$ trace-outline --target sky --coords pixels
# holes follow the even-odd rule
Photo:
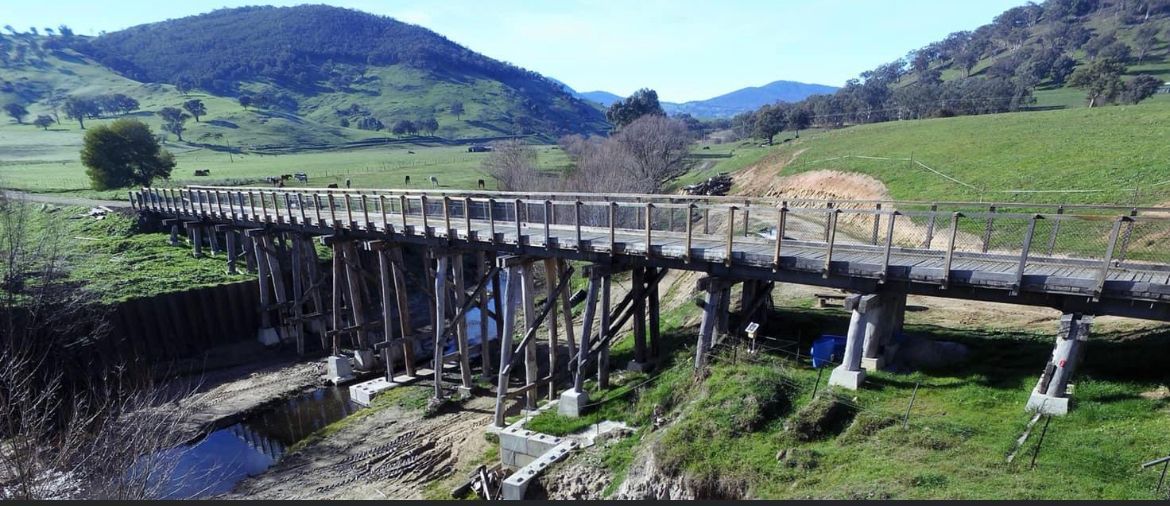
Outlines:
[[[579,91],[603,90],[625,96],[642,87],[655,88],[661,100],[675,102],[709,98],[747,86],[759,86],[779,79],[838,86],[861,72],[897,58],[957,30],[972,30],[1024,0],[471,0],[315,0],[324,3],[392,17],[430,29],[477,52],[530,69],[563,82]],[[305,1],[267,0],[118,0],[112,3],[93,0],[0,0],[0,25],[11,24],[19,30],[68,25],[78,34],[92,35],[144,23],[197,14],[223,7],[263,4],[296,5]]]

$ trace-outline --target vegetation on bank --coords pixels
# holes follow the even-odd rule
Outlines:
[[[223,254],[195,259],[183,235],[179,245],[171,247],[167,233],[141,233],[137,216],[129,216],[115,212],[106,214],[101,220],[87,216],[91,208],[73,206],[61,207],[44,204],[28,203],[34,209],[28,214],[30,233],[35,234],[57,234],[65,239],[63,255],[68,279],[106,303],[231,282],[252,279],[247,273],[232,275],[226,274],[226,260]]]
[[[591,392],[591,398],[605,400],[588,415],[575,421],[548,411],[533,418],[526,427],[551,434],[569,434],[602,419],[622,420],[637,426],[635,435],[606,449],[601,463],[616,479],[605,493],[616,492],[631,462],[642,452],[653,452],[663,474],[679,476],[699,497],[984,499],[1155,498],[1156,471],[1141,471],[1138,464],[1165,455],[1160,447],[1169,424],[1170,394],[1162,364],[1170,334],[1163,332],[1128,334],[1097,332],[1075,381],[1075,408],[1069,416],[1052,419],[1040,445],[1041,419],[1021,448],[1014,445],[1032,417],[1022,407],[1050,350],[1053,327],[1014,331],[910,325],[908,334],[963,343],[971,353],[959,366],[902,374],[878,372],[858,392],[834,391],[804,357],[798,361],[790,348],[768,349],[756,356],[723,347],[704,376],[696,377],[692,370],[694,328],[675,318],[694,311],[686,305],[665,326],[671,351],[664,367],[650,376],[620,373],[609,392]],[[783,328],[769,329],[767,347],[777,348],[797,337],[843,330],[849,318],[843,310],[808,309],[796,304],[781,308],[771,322],[783,321]],[[610,363],[619,364],[629,358],[629,336],[615,347]],[[666,422],[655,429],[654,418]]]

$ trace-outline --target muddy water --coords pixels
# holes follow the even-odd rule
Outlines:
[[[162,495],[166,498],[195,498],[212,496],[228,492],[240,481],[247,477],[259,474],[276,464],[289,448],[315,431],[356,411],[358,407],[350,402],[347,388],[339,387],[324,387],[291,399],[233,425],[213,432],[195,443],[170,450],[166,460],[173,458],[174,466],[163,486]]]

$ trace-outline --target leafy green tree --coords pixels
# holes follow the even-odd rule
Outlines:
[[[201,121],[199,117],[206,114],[206,107],[200,99],[193,99],[183,102],[183,108],[193,116],[197,123]]]
[[[460,101],[453,101],[450,105],[449,112],[459,118],[465,113],[464,103]]]
[[[1054,60],[1048,70],[1048,78],[1056,85],[1063,85],[1074,70],[1077,62],[1067,55],[1061,55]]]
[[[34,125],[40,127],[45,130],[54,123],[53,117],[48,115],[38,115],[36,119],[33,122]]]
[[[179,141],[183,142],[182,134],[185,130],[185,121],[191,117],[178,108],[172,107],[164,107],[158,113],[163,121],[163,129],[176,135]]]
[[[648,88],[641,88],[629,97],[611,104],[606,113],[606,118],[616,129],[620,129],[645,115],[651,115],[666,116],[660,104],[656,91]]]
[[[248,110],[248,108],[253,102],[253,98],[249,95],[239,95],[238,100],[239,104],[246,110]]]
[[[1154,76],[1144,74],[1135,77],[1133,80],[1126,84],[1124,92],[1122,94],[1122,101],[1131,104],[1136,104],[1154,95],[1163,84],[1162,80]]]
[[[84,122],[85,118],[96,115],[99,109],[95,101],[89,98],[81,97],[69,97],[63,104],[62,109],[67,118],[77,120],[81,129],[85,129]]]
[[[406,120],[399,120],[394,123],[391,129],[391,131],[394,135],[401,136],[408,134],[416,129],[412,121]]]
[[[1086,98],[1089,102],[1090,108],[1100,104],[1113,102],[1124,89],[1124,84],[1121,79],[1121,75],[1125,71],[1125,67],[1122,63],[1112,60],[1102,59],[1076,69],[1071,75],[1068,81],[1069,85],[1086,91]]]
[[[21,104],[13,102],[4,106],[5,112],[11,117],[16,120],[18,124],[23,124],[23,119],[30,114],[29,113],[26,107]]]
[[[90,178],[92,189],[103,190],[124,187],[137,184],[148,185],[156,178],[168,178],[175,165],[175,160],[171,153],[161,148],[154,134],[146,124],[136,119],[123,118],[106,125],[99,125],[87,131],[81,153],[81,161],[87,167],[86,172]]]
[[[429,135],[433,135],[439,129],[439,125],[436,119],[432,117],[427,117],[429,118],[422,119],[416,122],[418,129],[425,132]]]
[[[795,131],[795,136],[799,139],[799,131],[808,127],[812,121],[812,114],[806,107],[797,106],[788,111],[787,118],[786,117],[787,126]]]
[[[786,129],[788,118],[786,111],[782,105],[778,104],[763,106],[755,115],[754,135],[758,137],[766,140],[770,146],[773,142],[774,136]]]

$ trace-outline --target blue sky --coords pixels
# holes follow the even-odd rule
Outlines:
[[[579,91],[604,90],[625,95],[641,87],[656,88],[661,99],[676,102],[707,98],[747,86],[756,86],[782,79],[839,86],[859,73],[958,30],[973,29],[1024,0],[635,0],[321,0],[317,1],[388,16],[427,27],[471,49],[563,81]],[[259,4],[292,5],[306,2],[277,0],[118,0],[114,3],[89,0],[0,0],[0,24],[10,24],[21,30],[66,24],[82,35],[111,31],[142,23],[192,15],[222,7]]]

